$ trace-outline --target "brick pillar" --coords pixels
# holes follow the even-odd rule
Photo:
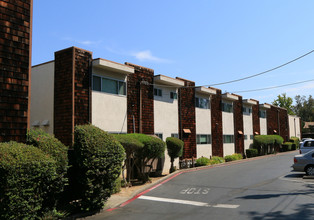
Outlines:
[[[91,69],[92,53],[75,47],[71,47],[60,51],[55,52],[55,73],[54,96],[54,133],[57,138],[66,145],[71,146],[74,138],[73,134],[75,125],[85,124],[90,122],[91,106]]]
[[[195,82],[194,82],[177,77],[175,78],[184,81],[186,87],[190,86],[193,88],[179,88],[178,92],[179,118],[179,137],[184,143],[183,155],[182,158],[192,158],[192,157],[196,158],[196,130],[195,107]],[[184,129],[188,129],[186,133]],[[188,130],[191,132],[189,134]]]
[[[234,128],[235,146],[235,152],[244,155],[244,134],[243,117],[243,113],[242,106],[243,108],[242,96],[241,96],[234,94],[232,94],[238,97],[238,100],[233,102],[234,106]],[[243,132],[243,134],[239,134],[238,130]]]
[[[289,123],[287,110],[282,108],[278,108],[279,112],[279,120],[280,132],[280,136],[282,136],[284,140],[284,141],[288,141],[290,136],[289,135]]]
[[[279,134],[278,123],[278,116],[277,109],[276,107],[271,105],[271,108],[269,109],[267,109],[267,134],[269,135],[273,135],[275,129],[277,132],[277,134]]]
[[[213,156],[218,156],[223,157],[223,137],[222,118],[221,101],[222,97],[221,94],[221,90],[217,89],[216,90],[216,95],[213,95],[211,99],[211,116],[212,136],[212,152]]]
[[[259,101],[255,100],[253,100],[257,102],[257,104],[252,106],[252,111],[253,127],[253,135],[257,134],[256,133],[260,134],[260,126],[259,111]]]
[[[27,129],[29,128],[30,102],[30,93],[31,47],[32,25],[32,0],[8,0],[4,1],[0,1],[0,142],[12,141],[25,142]]]
[[[129,63],[124,64],[135,68],[135,73],[128,76],[127,89],[127,133],[133,133],[135,127],[135,133],[154,134],[154,97],[153,92],[154,74],[154,70],[133,64]]]

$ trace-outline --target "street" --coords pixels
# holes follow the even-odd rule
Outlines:
[[[142,195],[138,198],[123,207],[94,216],[92,219],[126,219],[130,220],[147,219],[170,219],[257,219],[313,219],[314,211],[314,180],[305,180],[302,173],[291,172],[291,166],[293,162],[293,157],[298,151],[288,153],[280,154],[255,160],[245,161],[229,165],[225,165],[191,172],[183,173],[154,189]]]

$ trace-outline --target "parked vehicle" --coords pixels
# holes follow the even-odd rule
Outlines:
[[[303,141],[300,145],[300,154],[304,154],[312,150],[314,150],[314,139],[307,139]]]
[[[314,176],[314,150],[311,150],[304,154],[299,155],[295,155],[294,158],[294,163],[292,166],[293,170],[296,171],[302,172],[306,172],[306,175],[313,176]]]

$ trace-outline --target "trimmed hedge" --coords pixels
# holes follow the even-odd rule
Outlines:
[[[175,171],[175,169],[173,165],[175,158],[181,157],[183,152],[184,142],[181,140],[177,138],[173,137],[168,137],[166,140],[166,142],[168,154],[169,155],[171,159],[171,163],[170,172],[171,173]]]
[[[224,158],[216,156],[213,156],[211,159],[210,164],[215,164],[224,163],[225,162]]]
[[[43,208],[43,203],[47,196],[51,194],[51,187],[55,182],[58,177],[56,173],[57,167],[56,161],[51,157],[35,147],[13,142],[7,143],[0,143],[0,213],[0,219],[37,219],[42,216],[45,211]]]
[[[195,165],[195,166],[199,167],[197,166],[206,166],[210,164],[210,159],[206,157],[201,157],[197,159]]]
[[[290,142],[286,142],[282,144],[282,150],[283,152],[287,151],[291,151],[292,149],[292,145],[294,144]]]
[[[45,202],[48,209],[52,209],[56,207],[56,204],[59,199],[63,197],[61,194],[64,190],[64,186],[69,182],[66,176],[67,172],[68,164],[68,156],[67,158],[68,151],[68,147],[67,147],[52,135],[51,135],[40,129],[33,129],[28,131],[27,136],[27,144],[32,145],[38,148],[44,152],[48,154],[53,158],[54,158],[57,163],[57,171],[58,177],[55,182],[51,187],[53,189],[52,194],[48,196]]]
[[[235,153],[235,154],[225,156],[224,158],[226,162],[235,161],[235,160],[239,160],[243,159],[242,155],[240,154]]]
[[[292,145],[292,150],[295,150],[299,148],[300,142],[299,138],[297,137],[292,137],[294,136],[290,137],[289,142],[290,142],[294,143]]]
[[[77,177],[75,181],[70,182],[78,184],[75,186],[77,198],[79,201],[77,205],[79,206],[81,210],[87,211],[92,210],[98,210],[103,207],[105,201],[109,198],[113,191],[115,183],[121,172],[122,163],[124,159],[125,153],[123,148],[120,143],[115,140],[113,136],[92,125],[81,125],[75,127],[74,136],[74,162],[73,166]]]
[[[258,150],[258,154],[261,155],[267,154],[269,153],[273,153],[277,151],[279,151],[279,146],[283,143],[284,139],[281,136],[277,135],[255,135],[254,138],[253,143],[253,147]]]
[[[155,159],[164,157],[165,147],[165,142],[163,142],[160,138],[143,134],[136,133],[132,133],[127,135],[139,140],[142,144],[143,142],[144,146],[136,151],[135,156],[137,164],[139,179],[141,179],[143,183],[148,181],[149,180],[149,176],[152,169],[152,165]],[[146,171],[145,171],[145,167],[150,167],[147,173]]]
[[[258,156],[258,150],[256,149],[246,149],[246,154],[247,158],[255,157]]]

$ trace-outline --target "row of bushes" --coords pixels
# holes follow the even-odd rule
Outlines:
[[[201,157],[196,160],[195,166],[204,166],[216,164],[232,161],[236,160],[240,160],[243,159],[242,155],[240,154],[231,154],[233,155],[228,155],[223,158],[224,157],[221,157],[215,156],[210,159],[206,157]]]

